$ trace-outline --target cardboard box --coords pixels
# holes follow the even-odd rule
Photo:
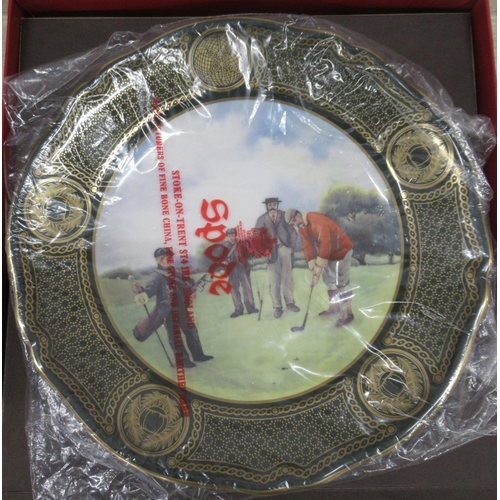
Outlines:
[[[160,0],[145,0],[139,4],[133,0],[109,1],[105,4],[96,0],[81,2],[57,0],[10,0],[5,65],[5,76],[104,43],[115,30],[145,31],[148,27],[173,17],[210,16],[249,12],[276,12],[334,16],[335,21],[386,45],[420,65],[435,75],[450,93],[456,104],[470,113],[479,113],[490,117],[496,127],[496,83],[488,0],[363,0],[355,2],[347,0],[291,0],[259,0],[243,5],[233,0],[171,0],[166,7]],[[429,462],[352,482],[331,485],[326,489],[293,493],[285,498],[336,498],[344,500],[370,498],[370,500],[440,498],[457,500],[475,495],[482,499],[495,498],[495,439],[491,437],[475,441]],[[4,475],[3,490],[6,500],[32,498],[24,428],[26,383],[25,368],[16,326],[10,313],[7,329],[4,404]],[[496,157],[491,157],[486,167],[486,174],[494,189],[496,185]],[[493,206],[492,227],[497,223]]]

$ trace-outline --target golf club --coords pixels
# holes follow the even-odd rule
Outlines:
[[[305,317],[302,326],[292,327],[291,331],[294,332],[300,332],[304,330],[306,325],[311,299],[314,286],[311,286],[311,288],[307,305]]]
[[[254,277],[254,282],[256,286],[259,303],[259,308],[258,321],[262,320],[261,319],[263,300],[263,295],[261,298],[260,288],[258,280]],[[250,262],[250,268],[251,266],[252,275],[254,272],[254,267],[252,262]]]

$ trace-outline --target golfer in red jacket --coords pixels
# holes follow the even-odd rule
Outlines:
[[[319,213],[311,212],[303,214],[293,207],[285,211],[285,221],[289,224],[297,227],[302,240],[305,259],[312,274],[311,286],[316,286],[322,274],[328,291],[330,305],[328,309],[324,311],[319,315],[342,314],[335,326],[341,327],[353,321],[354,317],[351,304],[352,298],[352,290],[344,291],[345,287],[349,284],[349,274],[354,244],[339,225],[329,218]]]

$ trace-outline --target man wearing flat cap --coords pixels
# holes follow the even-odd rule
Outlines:
[[[319,315],[342,314],[335,325],[340,328],[354,320],[351,303],[353,294],[351,290],[344,290],[349,283],[350,267],[354,244],[340,226],[329,218],[316,212],[302,213],[294,208],[288,208],[284,217],[287,224],[297,227],[302,240],[305,259],[312,274],[311,286],[316,286],[321,276],[327,286],[330,306]]]
[[[267,212],[259,217],[256,224],[256,228],[265,228],[274,242],[267,257],[268,263],[269,288],[274,311],[274,317],[279,318],[283,314],[282,293],[288,311],[298,312],[300,309],[295,305],[293,287],[293,278],[292,274],[293,256],[297,240],[297,233],[290,225],[285,222],[284,216],[284,212],[278,209],[280,201],[278,198],[266,198],[264,202]]]
[[[250,274],[251,269],[248,260],[250,257],[250,252],[245,242],[238,239],[236,229],[230,228],[226,230],[227,240],[224,245],[230,250],[225,260],[226,265],[230,263],[236,263],[229,276],[228,281],[232,285],[231,292],[235,310],[230,317],[235,318],[244,314],[243,305],[240,290],[240,286],[243,293],[243,300],[248,314],[257,313],[259,312],[254,303]]]
[[[150,298],[156,295],[156,310],[155,314],[163,323],[167,331],[169,344],[176,356],[182,355],[184,368],[191,368],[197,366],[191,360],[180,335],[180,343],[175,344],[175,326],[180,327],[185,336],[186,342],[194,361],[199,362],[210,360],[213,356],[204,355],[198,332],[193,319],[189,317],[188,305],[184,299],[197,291],[201,291],[204,283],[200,281],[197,285],[192,279],[185,280],[179,271],[173,265],[173,251],[169,248],[159,248],[153,253],[158,265],[156,270],[152,274],[145,288],[136,282],[133,287],[133,291],[140,295],[135,298],[137,302],[144,303]],[[134,334],[137,338],[142,335],[134,330]],[[176,303],[172,303],[172,293],[175,299]],[[138,340],[143,340],[148,337],[143,336]],[[149,333],[153,333],[154,327]],[[174,321],[179,323],[174,325]]]

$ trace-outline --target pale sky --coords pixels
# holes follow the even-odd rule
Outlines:
[[[195,236],[195,230],[206,223],[199,214],[202,200],[223,199],[229,207],[229,220],[223,223],[228,227],[235,227],[241,220],[245,229],[253,228],[257,219],[265,211],[264,198],[278,196],[281,200],[280,209],[285,210],[292,206],[303,212],[318,210],[321,195],[334,185],[353,185],[367,189],[377,189],[389,200],[388,189],[380,173],[360,147],[349,137],[324,120],[303,110],[288,105],[267,101],[239,100],[217,103],[194,109],[164,123],[162,132],[167,174],[174,170],[181,171],[188,234],[189,252],[194,256],[201,239]],[[162,218],[154,136],[144,141],[132,154],[123,174],[117,175],[108,193],[99,217],[96,241],[96,261],[98,273],[120,266],[127,265],[134,269],[154,265],[153,253],[163,242]],[[172,199],[171,183],[168,197]]]

